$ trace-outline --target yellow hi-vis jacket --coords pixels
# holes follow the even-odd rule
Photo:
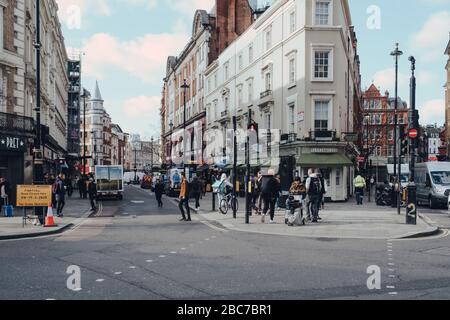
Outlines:
[[[354,179],[354,184],[356,188],[364,188],[366,187],[366,183],[364,178],[359,175]]]

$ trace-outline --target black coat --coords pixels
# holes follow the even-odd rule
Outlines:
[[[280,185],[278,181],[275,177],[271,176],[264,176],[262,180],[261,194],[265,196],[269,196],[274,197],[276,196],[280,189]]]
[[[160,196],[164,193],[164,184],[162,183],[156,183],[154,190],[155,194],[155,195]]]

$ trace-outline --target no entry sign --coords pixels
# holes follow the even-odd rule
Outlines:
[[[412,139],[414,139],[418,137],[418,130],[416,129],[410,129],[409,132],[409,137]]]

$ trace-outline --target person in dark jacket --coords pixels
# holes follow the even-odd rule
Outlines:
[[[92,211],[96,211],[97,209],[97,207],[95,202],[97,198],[97,186],[95,182],[95,179],[91,178],[89,179],[88,192],[88,193]]]
[[[83,193],[84,181],[83,177],[79,177],[77,181],[77,185],[79,193],[79,196],[81,200],[83,197]]]
[[[163,207],[162,196],[164,192],[164,183],[162,182],[162,178],[159,178],[156,182],[154,189],[154,192],[158,203],[158,207],[162,208]]]
[[[197,176],[195,176],[192,181],[190,187],[191,195],[195,200],[195,207],[197,211],[200,207],[199,198],[200,200],[201,190],[201,185],[200,181]]]
[[[65,179],[64,174],[61,174],[57,177],[55,189],[56,188],[55,192],[57,205],[57,216],[59,217],[63,217],[63,215],[62,211],[65,205],[65,199],[66,189],[64,181]]]
[[[264,207],[262,219],[262,223],[265,223],[265,217],[270,209],[270,224],[274,224],[274,216],[275,212],[276,196],[280,190],[280,185],[278,181],[275,177],[275,171],[272,169],[270,169],[267,176],[263,178],[261,192],[261,197],[264,203]]]

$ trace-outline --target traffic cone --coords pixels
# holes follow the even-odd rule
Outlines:
[[[54,220],[52,204],[49,204],[47,214],[45,220],[45,227],[57,227]]]

